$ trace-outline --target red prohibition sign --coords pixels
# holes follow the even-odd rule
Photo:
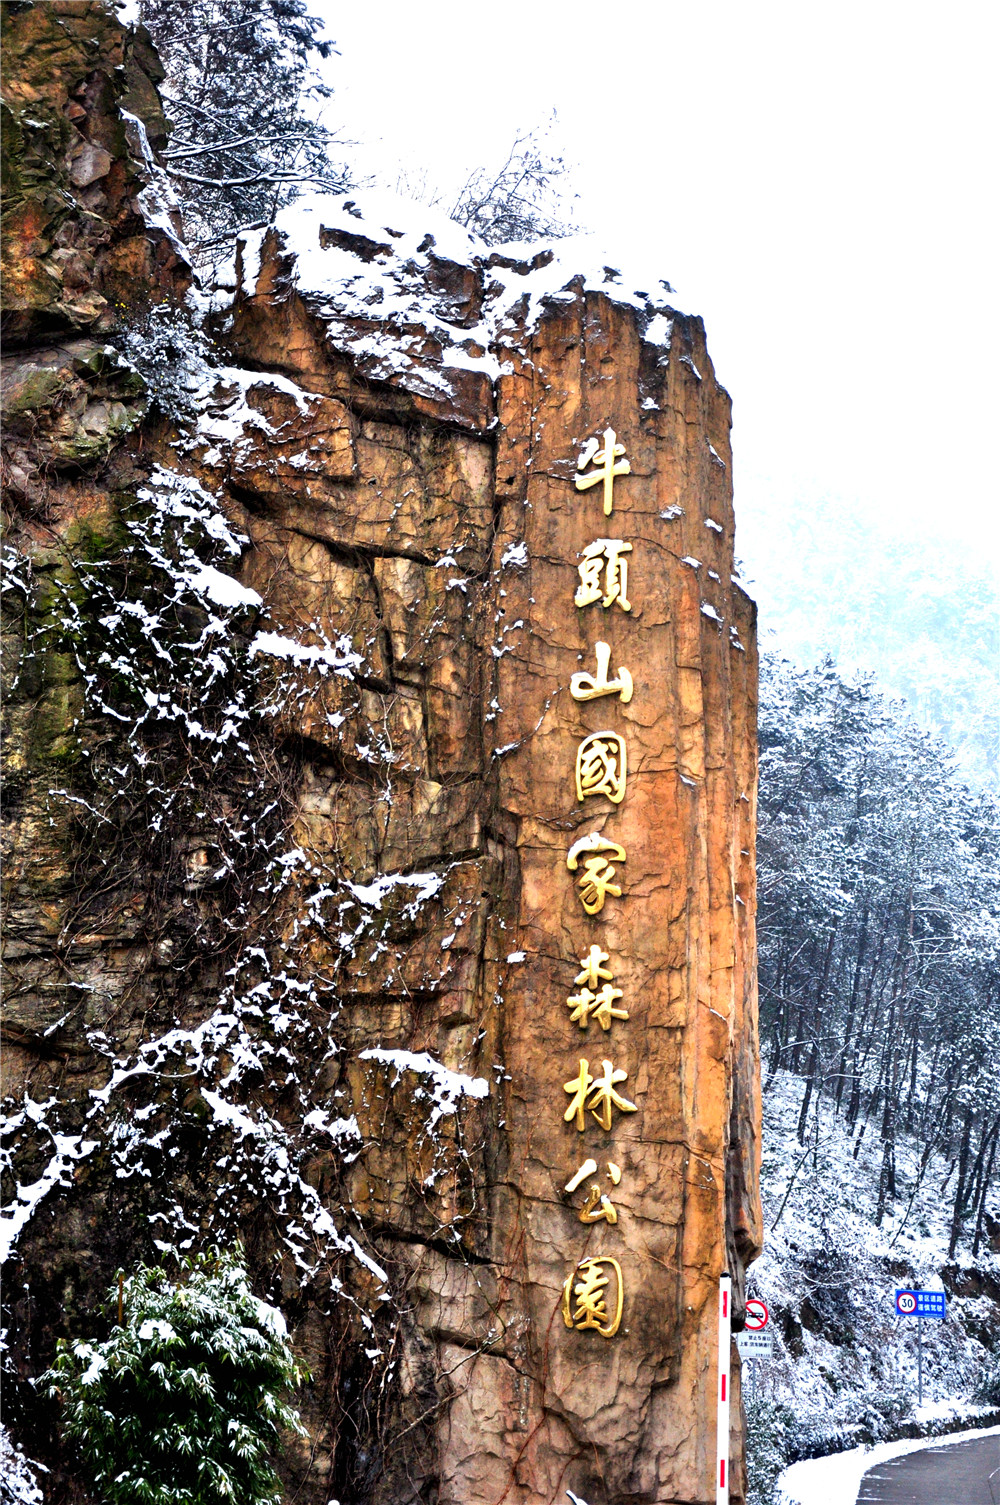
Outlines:
[[[749,1298],[746,1303],[745,1312],[745,1326],[747,1331],[754,1332],[762,1331],[767,1325],[769,1320],[769,1312],[765,1302],[757,1298]]]

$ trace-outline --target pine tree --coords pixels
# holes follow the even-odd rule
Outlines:
[[[283,1429],[305,1435],[297,1414],[284,1397],[304,1377],[291,1352],[280,1313],[252,1295],[242,1252],[215,1252],[184,1260],[174,1280],[160,1267],[143,1266],[109,1292],[109,1310],[119,1318],[105,1342],[61,1341],[55,1361],[41,1381],[62,1404],[64,1428],[78,1447],[96,1494],[110,1505],[278,1505],[282,1496],[271,1458]]]

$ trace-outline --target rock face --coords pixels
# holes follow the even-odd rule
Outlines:
[[[3,43],[9,64],[4,71],[2,116],[4,169],[4,336],[8,344],[39,341],[44,336],[113,329],[119,309],[186,280],[178,265],[180,248],[171,233],[151,227],[134,199],[147,185],[126,147],[129,128],[138,120],[155,144],[166,139],[166,127],[155,86],[164,75],[145,32],[132,34],[111,23],[101,0],[50,0],[42,6],[14,2],[3,7]]]
[[[115,1266],[168,1244],[242,1236],[262,1293],[281,1302],[314,1378],[302,1405],[311,1443],[289,1459],[299,1499],[539,1505],[565,1496],[624,1505],[714,1501],[717,1277],[741,1278],[760,1245],[753,859],[755,779],[755,611],[734,578],[728,398],[715,380],[700,321],[569,246],[500,255],[419,209],[368,199],[305,199],[240,245],[229,292],[216,294],[212,329],[229,365],[189,352],[188,408],[180,413],[109,352],[43,345],[57,306],[75,338],[97,326],[56,289],[14,286],[15,401],[49,425],[11,424],[12,464],[34,443],[59,460],[50,482],[12,492],[12,540],[35,574],[10,640],[17,679],[8,703],[16,801],[10,812],[8,1062],[24,1294],[12,1297],[18,1375],[38,1373],[57,1333],[89,1331]],[[128,44],[98,5],[17,8],[16,25],[68,49],[46,100],[76,99],[89,62],[76,19],[109,57]],[[84,1498],[52,1428],[27,1405],[12,1420],[49,1475],[50,1499]],[[142,171],[108,123],[120,119],[120,76],[87,136],[122,181]],[[146,286],[162,292],[166,231],[139,234]],[[90,450],[75,436],[94,401],[110,416]],[[98,253],[83,303],[103,296]]]

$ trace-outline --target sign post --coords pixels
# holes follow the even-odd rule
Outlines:
[[[729,1384],[730,1376],[732,1280],[728,1273],[722,1273],[719,1284],[717,1420],[716,1505],[729,1505],[729,1478],[730,1414]]]
[[[757,1365],[760,1359],[770,1357],[773,1350],[772,1338],[765,1331],[770,1318],[766,1304],[760,1298],[748,1298],[745,1307],[745,1331],[737,1334],[736,1341],[741,1360],[749,1367],[751,1395],[756,1392],[758,1379]]]
[[[918,1405],[922,1405],[922,1321],[926,1319],[944,1320],[946,1316],[946,1294],[942,1291],[931,1291],[904,1289],[895,1291],[895,1310],[899,1316],[915,1316],[918,1320]]]

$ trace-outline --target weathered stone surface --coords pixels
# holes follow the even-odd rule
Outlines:
[[[592,275],[544,250],[501,257],[446,224],[418,230],[379,201],[310,200],[242,244],[233,308],[217,317],[230,365],[209,373],[184,421],[154,409],[88,331],[105,327],[107,258],[140,234],[122,214],[76,201],[58,212],[91,260],[53,260],[45,185],[17,200],[13,235],[33,267],[11,286],[17,349],[4,378],[11,539],[35,575],[28,608],[5,639],[13,685],[9,701],[7,1086],[14,1099],[58,1104],[60,1132],[96,1146],[69,1157],[23,1232],[13,1323],[18,1376],[37,1374],[59,1333],[88,1331],[116,1265],[151,1255],[153,1237],[243,1238],[260,1292],[282,1303],[313,1381],[303,1400],[311,1440],[288,1463],[289,1496],[308,1502],[546,1505],[566,1492],[611,1505],[700,1505],[713,1499],[717,1280],[724,1267],[741,1283],[760,1241],[754,916],[755,610],[734,580],[728,397],[716,382],[700,321],[601,268]],[[214,508],[215,538],[232,529],[236,554],[212,556],[246,615],[204,650],[237,655],[218,717],[253,702],[239,745],[211,764],[184,718],[127,731],[96,710],[89,684],[112,614],[88,624],[88,579],[133,579],[136,500],[165,468],[181,479],[170,505]],[[130,91],[158,138],[155,58],[89,1],[19,10],[15,40],[66,62],[24,74],[15,97],[64,120],[35,159],[81,196],[134,173],[119,126],[115,61],[132,57]],[[591,1253],[614,1254],[625,1272],[624,1323],[614,1339],[566,1329],[558,1307],[566,1274]],[[638,1110],[581,1133],[564,1121],[565,1081],[606,1057],[629,1074],[622,1089]],[[580,738],[611,727],[628,739],[629,781],[624,801],[576,797],[572,772]],[[565,859],[571,842],[592,830],[623,844],[622,894],[588,917]],[[600,537],[628,540],[630,610],[573,604],[581,549]],[[592,943],[608,951],[629,1020],[580,1030],[565,1002]],[[613,515],[573,483],[582,445],[613,426],[632,466],[615,484]],[[49,1468],[48,1502],[86,1498],[45,1412],[14,1408],[12,1424]],[[585,1226],[565,1183],[586,1155],[597,1159],[619,1221]],[[598,640],[633,674],[633,698],[572,699],[570,676],[593,671]],[[135,748],[172,793],[169,839],[142,835]],[[154,296],[164,283],[155,233],[143,231],[132,271]],[[45,1134],[23,1151],[22,1185],[52,1166]],[[219,604],[185,604],[177,627],[188,639]],[[80,92],[81,16],[98,48]],[[166,610],[152,575],[137,621]],[[259,849],[225,840],[260,819]],[[68,638],[52,620],[75,610],[84,626]]]
[[[676,317],[662,381],[646,411],[639,403],[644,354],[633,316],[599,295],[583,294],[542,323],[528,345],[532,384],[501,380],[500,418],[505,442],[528,456],[522,497],[506,501],[497,551],[524,543],[527,564],[507,574],[506,618],[522,622],[500,664],[498,742],[512,749],[502,760],[500,801],[517,819],[522,898],[513,942],[527,957],[506,982],[509,1151],[518,1158],[499,1221],[519,1215],[524,1227],[521,1283],[540,1370],[546,1356],[561,1429],[569,1425],[577,1445],[597,1444],[609,1498],[697,1499],[712,1468],[710,1429],[690,1431],[691,1416],[707,1416],[714,1393],[716,1279],[723,1268],[739,1270],[759,1238],[752,1195],[730,1210],[725,1197],[736,1049],[750,1065],[737,945],[742,807],[752,808],[754,781],[744,700],[753,629],[732,576],[732,512],[728,479],[728,400],[716,385],[698,321]],[[627,1280],[627,1338],[584,1350],[551,1331],[561,1285],[574,1260],[596,1251],[620,1256]],[[579,1058],[607,1056],[630,1073],[624,1090],[641,1111],[583,1136],[560,1122],[560,1085],[574,1076]],[[588,946],[596,941],[609,953],[630,1019],[605,1035],[569,1027],[565,1002]],[[629,759],[628,794],[617,810],[603,797],[581,809],[571,783],[575,749],[582,736],[609,726],[626,735]],[[624,845],[623,894],[592,920],[584,913],[566,868],[567,847],[590,829]],[[601,535],[629,540],[629,612],[572,605],[579,552]],[[562,1183],[587,1153],[612,1158],[624,1168],[617,1227],[580,1230],[575,1199],[561,1193]],[[612,425],[631,459],[632,475],[617,480],[613,517],[605,519],[595,494],[574,492],[569,467],[585,438]],[[627,707],[610,697],[579,705],[566,692],[572,673],[593,668],[595,640],[610,642],[612,664],[630,667],[636,688]],[[563,1464],[541,1397],[531,1444],[518,1467],[541,1499],[553,1493]],[[583,1497],[600,1488],[597,1476],[579,1481]],[[736,1112],[745,1141],[752,1133],[750,1114]]]
[[[39,469],[77,470],[108,456],[120,438],[137,427],[146,409],[142,379],[122,362],[115,348],[87,340],[75,340],[55,348],[39,348],[0,358],[0,408],[3,418],[8,466],[8,484],[27,500],[40,501],[45,495],[49,477],[39,477]]]
[[[41,335],[110,330],[118,319],[115,307],[140,308],[188,285],[191,277],[175,237],[147,227],[134,200],[148,180],[129,153],[124,122],[116,103],[128,89],[129,107],[162,140],[163,121],[149,67],[162,79],[145,32],[134,37],[112,21],[100,0],[47,0],[46,4],[3,5],[3,106],[4,207],[2,224],[3,326],[6,345],[38,340]]]
[[[478,432],[489,431],[494,413],[491,367],[481,324],[489,284],[471,263],[475,244],[457,225],[439,221],[435,232],[410,233],[393,225],[391,204],[388,209],[388,226],[372,231],[353,198],[309,197],[300,200],[271,231],[240,240],[237,256],[237,292],[230,323],[242,355],[251,362],[274,367],[273,331],[280,330],[281,368],[308,388],[352,395],[358,408],[366,408],[361,392],[370,380],[387,384],[372,407],[400,418],[415,413]],[[326,252],[333,275],[302,278],[292,243]],[[436,244],[443,231],[448,246],[446,255]]]
[[[217,440],[207,448],[199,444],[197,457],[209,471],[224,468],[225,479],[236,490],[244,489],[260,500],[295,500],[314,510],[320,510],[334,495],[332,483],[353,481],[358,468],[350,414],[342,403],[268,383],[234,387],[223,380],[206,406],[210,437]]]

